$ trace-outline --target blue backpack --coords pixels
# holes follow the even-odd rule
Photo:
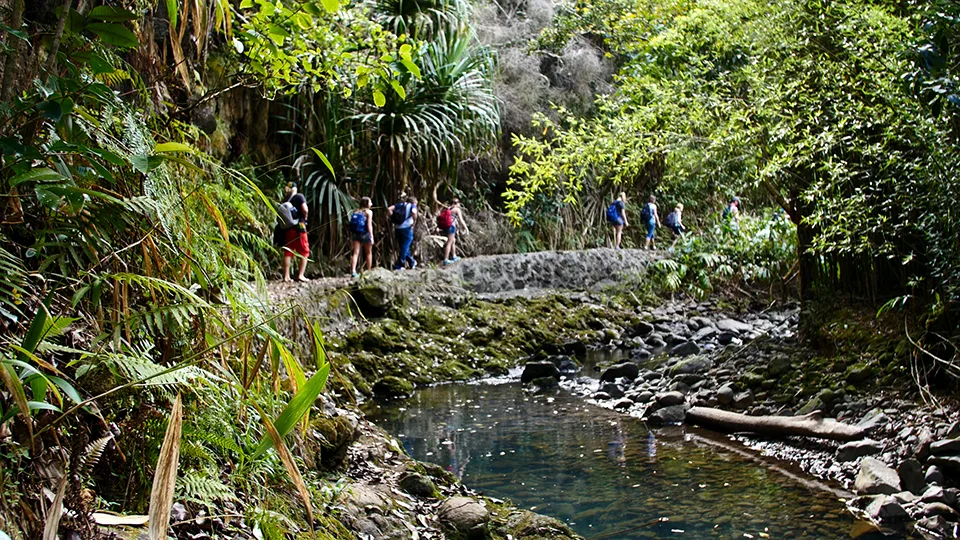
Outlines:
[[[621,216],[617,202],[619,201],[614,201],[608,208],[606,213],[608,222],[615,223],[621,221]]]
[[[653,220],[653,212],[652,208],[651,203],[646,203],[643,207],[640,215],[641,221],[647,223]]]
[[[366,232],[367,226],[367,218],[365,212],[361,211],[356,211],[351,215],[350,222],[350,227],[351,231],[358,234],[362,234]]]

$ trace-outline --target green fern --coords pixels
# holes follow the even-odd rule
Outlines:
[[[178,480],[176,488],[177,494],[185,500],[205,505],[211,505],[218,501],[235,501],[239,500],[232,488],[221,481],[214,472],[208,469],[189,471]]]

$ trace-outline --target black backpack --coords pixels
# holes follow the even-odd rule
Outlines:
[[[409,212],[409,207],[408,203],[401,202],[396,204],[390,217],[391,222],[395,225],[400,225],[407,219]]]

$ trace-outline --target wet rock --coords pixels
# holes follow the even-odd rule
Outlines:
[[[748,389],[746,391],[738,393],[733,396],[732,406],[736,409],[745,409],[754,403],[755,399],[754,395],[752,391]]]
[[[613,403],[613,408],[617,410],[625,410],[629,409],[635,405],[634,401],[628,398],[623,398]]]
[[[868,432],[888,423],[889,423],[889,417],[884,412],[877,409],[875,409],[868,414],[856,425]]]
[[[765,378],[763,374],[753,371],[748,371],[741,376],[740,379],[741,382],[744,386],[754,388],[760,386]]]
[[[854,488],[857,493],[870,494],[893,494],[901,491],[900,486],[899,477],[896,471],[877,459],[872,457],[866,457],[861,462],[859,472],[855,482]]]
[[[714,324],[709,318],[701,316],[697,316],[690,318],[689,322],[695,324],[698,329],[702,329],[715,328]]]
[[[737,339],[737,335],[731,332],[719,332],[716,338],[718,343],[722,345],[728,345],[732,343]]]
[[[555,355],[547,358],[546,360],[552,363],[557,367],[561,374],[573,374],[579,372],[581,368],[579,364],[575,359],[568,355]]]
[[[908,519],[909,516],[905,509],[894,498],[887,495],[878,495],[868,504],[865,510],[868,516],[876,522],[885,523],[895,522]]]
[[[700,348],[695,341],[683,341],[671,347],[669,354],[673,356],[688,356],[700,353]]]
[[[600,393],[605,393],[613,399],[618,399],[624,397],[625,393],[621,387],[615,383],[611,382],[607,382],[602,384],[600,388]]]
[[[442,503],[438,512],[441,522],[460,533],[474,533],[476,527],[483,527],[489,520],[489,514],[485,506],[472,498],[464,497],[451,497]]]
[[[882,445],[876,441],[868,439],[857,441],[851,441],[840,446],[837,452],[837,459],[840,461],[852,461],[861,457],[880,453],[882,449]]]
[[[647,423],[655,427],[659,427],[667,425],[678,425],[683,423],[688,406],[684,404],[676,405],[664,407],[656,410],[647,418]]]
[[[856,364],[849,367],[846,372],[844,377],[847,384],[856,384],[864,381],[876,375],[877,374],[877,370],[875,366],[868,364]]]
[[[644,373],[642,378],[646,381],[651,381],[658,380],[663,378],[663,373],[653,371],[649,371]]]
[[[559,380],[560,374],[560,370],[552,362],[546,361],[534,362],[527,363],[521,376],[521,383],[525,384],[539,378],[548,377],[553,377]]]
[[[519,538],[573,538],[578,537],[567,525],[557,519],[537,514],[524,510],[516,510],[507,517],[506,528],[509,532],[508,537]]]
[[[600,376],[600,381],[612,381],[621,378],[631,380],[635,380],[639,375],[639,365],[629,362],[625,362],[610,367]]]
[[[707,326],[699,329],[695,333],[691,338],[691,340],[697,342],[701,342],[718,333],[717,329],[711,326]]]
[[[735,391],[732,385],[728,383],[723,386],[717,391],[716,398],[719,404],[722,405],[727,406],[733,403],[733,399],[735,394]]]
[[[682,360],[673,366],[670,371],[672,375],[689,374],[698,374],[708,371],[713,365],[713,361],[709,358],[701,356]]]
[[[576,356],[582,356],[586,354],[587,350],[586,344],[581,341],[569,341],[562,344],[561,348],[564,354]]]
[[[534,393],[541,393],[554,390],[559,388],[559,381],[557,378],[550,376],[536,378],[527,383],[528,390]]]
[[[906,459],[898,466],[897,470],[900,480],[901,487],[906,490],[918,495],[922,494],[924,490],[925,484],[923,468],[919,461],[912,459]]]
[[[960,537],[960,527],[955,523],[951,523],[942,516],[935,516],[920,520],[915,523],[915,529],[925,534],[924,538],[956,538]]]
[[[659,406],[664,407],[679,405],[685,402],[685,396],[680,392],[674,391],[660,394],[656,396],[656,401]]]
[[[401,489],[410,494],[415,496],[429,498],[436,498],[439,494],[436,486],[433,481],[426,477],[417,473],[405,473],[399,480],[399,485]]]
[[[636,403],[644,404],[648,403],[652,400],[654,396],[653,392],[649,391],[642,391],[633,396],[633,401]]]
[[[716,328],[722,332],[734,334],[736,336],[753,331],[753,326],[731,318],[725,318],[727,319],[722,319],[716,322]]]
[[[373,392],[378,396],[388,398],[403,398],[411,396],[414,390],[414,385],[407,380],[394,376],[386,376],[375,383],[373,387]]]
[[[955,522],[958,516],[958,512],[944,503],[940,502],[934,502],[932,503],[924,504],[922,508],[922,515],[926,517],[937,516],[944,516]]]
[[[631,358],[636,361],[640,360],[644,360],[653,355],[649,350],[642,348],[639,349],[634,349],[631,353]]]
[[[960,454],[960,439],[947,439],[945,440],[936,441],[930,444],[930,453],[934,455]]]
[[[793,369],[792,360],[788,357],[782,355],[771,360],[767,367],[767,374],[772,377],[778,378]]]
[[[928,463],[935,465],[946,471],[956,474],[960,474],[960,455],[951,455],[949,456],[933,456],[928,459]]]
[[[654,326],[649,323],[644,321],[640,321],[633,326],[630,330],[631,334],[635,336],[645,337],[651,334],[654,330]]]
[[[942,486],[944,484],[945,478],[943,473],[941,469],[936,465],[930,465],[927,469],[925,473],[924,479],[925,483],[930,484],[934,484]]]
[[[667,344],[664,340],[658,337],[652,337],[647,340],[647,344],[654,350],[661,350],[665,348]]]
[[[595,392],[592,396],[592,400],[593,399],[597,401],[605,401],[611,399],[611,396],[605,392],[599,391]]]

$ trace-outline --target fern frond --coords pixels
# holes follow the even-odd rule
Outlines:
[[[192,471],[182,476],[177,484],[177,491],[180,496],[187,500],[202,504],[209,505],[217,501],[234,501],[238,500],[233,488],[225,484],[208,470]]]
[[[85,448],[81,467],[87,475],[99,461],[109,441],[113,439],[113,434],[109,434],[88,444]]]

